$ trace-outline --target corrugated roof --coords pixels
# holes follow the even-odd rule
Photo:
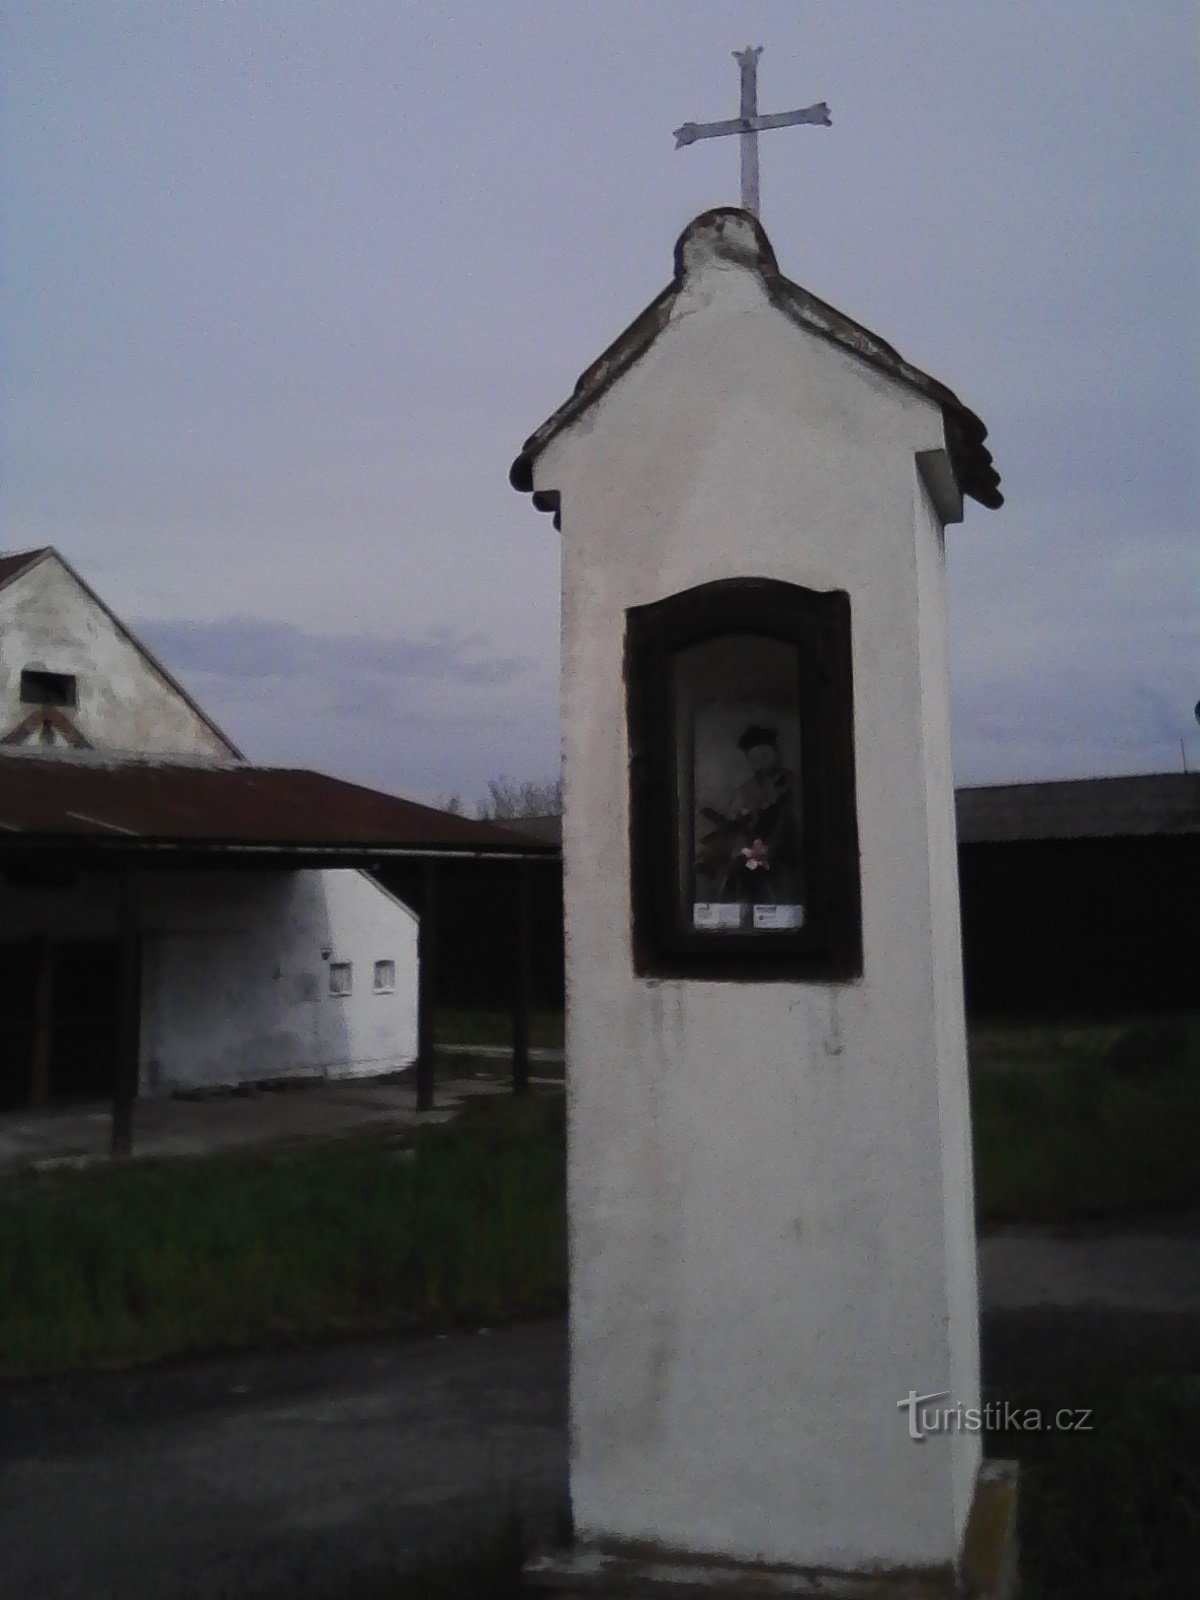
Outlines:
[[[8,552],[0,553],[0,587],[45,556],[52,553],[52,547],[41,547],[36,549],[20,552]]]
[[[757,217],[735,207],[713,209],[694,219],[675,244],[675,278],[579,378],[571,397],[528,438],[510,470],[511,485],[525,493],[533,490],[533,464],[551,439],[583,413],[646,352],[667,325],[686,278],[688,245],[701,234],[716,252],[759,273],[771,302],[802,328],[837,345],[939,404],[944,414],[948,448],[961,491],[992,509],[1003,504],[999,477],[985,443],[987,427],[949,388],[909,363],[886,341],[780,274],[773,249]],[[534,495],[538,509],[558,511],[554,495]],[[747,229],[754,236],[755,247],[746,251]]]
[[[202,853],[223,848],[333,852],[348,848],[384,855],[403,851],[545,853],[545,849],[496,825],[465,818],[310,771],[217,761],[187,762],[78,752],[62,753],[15,751],[0,754],[0,852],[22,851],[35,844],[135,852],[141,848],[177,846]]]
[[[504,819],[501,825],[521,835],[560,847],[562,843],[562,817],[558,814],[547,814],[534,816]]]
[[[1200,774],[1152,774],[1136,776],[959,789],[956,795],[959,843],[964,844],[994,842],[1200,834]]]

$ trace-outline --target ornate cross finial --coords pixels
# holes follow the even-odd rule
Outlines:
[[[749,47],[732,53],[740,68],[741,86],[740,115],[737,119],[703,124],[689,122],[674,130],[677,149],[703,138],[733,134],[740,135],[741,153],[741,205],[757,217],[759,213],[759,186],[757,136],[760,131],[799,124],[831,125],[829,106],[824,102],[796,111],[760,116],[757,111],[757,64],[763,47]]]

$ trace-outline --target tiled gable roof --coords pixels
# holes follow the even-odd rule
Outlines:
[[[839,346],[899,382],[925,395],[941,407],[945,420],[947,446],[961,492],[993,510],[1003,504],[999,476],[985,443],[987,427],[948,387],[905,360],[890,344],[782,275],[764,229],[750,213],[734,208],[717,208],[694,219],[675,245],[675,278],[580,377],[571,396],[526,441],[510,470],[511,485],[523,493],[533,491],[533,464],[549,442],[585,411],[648,350],[669,322],[687,275],[687,254],[692,241],[701,238],[712,250],[759,274],[771,302],[800,327]],[[536,507],[557,512],[556,496],[544,493],[533,496]],[[754,248],[746,250],[747,234],[753,235]]]

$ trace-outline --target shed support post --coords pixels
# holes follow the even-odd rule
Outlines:
[[[530,869],[527,860],[517,864],[517,936],[515,942],[516,967],[513,1006],[513,1089],[516,1094],[527,1093],[529,1085],[529,1040],[531,965],[531,918]]]
[[[140,1046],[140,952],[138,922],[138,884],[134,867],[122,867],[118,881],[118,940],[119,962],[118,1033],[112,1128],[112,1153],[114,1157],[129,1157],[133,1148],[133,1109],[138,1090]]]
[[[416,1068],[417,1099],[416,1108],[419,1113],[433,1108],[434,1077],[434,1016],[435,994],[436,890],[435,861],[431,858],[425,862],[421,914],[418,938],[418,1052]]]
[[[29,1098],[30,1107],[35,1109],[43,1107],[49,1101],[52,1033],[52,994],[53,972],[52,945],[47,937],[37,939],[35,959],[34,1022],[32,1065]]]

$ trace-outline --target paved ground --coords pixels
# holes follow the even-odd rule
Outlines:
[[[439,1045],[437,1049],[438,1056],[451,1057],[472,1057],[493,1062],[512,1062],[512,1050],[510,1045]],[[561,1047],[534,1047],[529,1049],[529,1060],[532,1065],[549,1069],[560,1069],[556,1075],[561,1078],[565,1060],[565,1050]]]
[[[429,1340],[373,1340],[307,1351],[176,1363],[139,1372],[84,1375],[0,1386],[0,1596],[7,1600],[207,1600],[222,1596],[333,1600],[358,1595],[374,1575],[413,1566],[469,1531],[477,1538],[516,1510],[529,1527],[550,1534],[564,1505],[566,1461],[565,1328],[558,1322]],[[1200,1292],[1196,1272],[1200,1217],[1157,1231],[1147,1227],[1106,1235],[1091,1230],[1007,1231],[982,1242],[984,1379],[988,1399],[1008,1399],[1030,1384],[1053,1385],[1062,1404],[1096,1405],[1098,1386],[1115,1375],[1200,1371]]]
[[[1053,1308],[1059,1310],[1105,1308],[1152,1314],[1188,1313],[1200,1316],[1200,1215],[1162,1221],[1123,1225],[1120,1229],[1090,1225],[1051,1229],[1009,1228],[992,1233],[980,1242],[979,1265],[982,1302],[991,1310]]]
[[[1081,1226],[1052,1229],[1003,1229],[979,1241],[983,1374],[988,1399],[1007,1399],[1014,1390],[1049,1386],[1062,1404],[1096,1405],[1096,1392],[1114,1379],[1200,1373],[1200,1215],[1117,1227]]]
[[[453,1071],[443,1071],[436,1079],[434,1110],[418,1117],[415,1105],[415,1081],[412,1072],[383,1081],[375,1079],[322,1080],[187,1099],[171,1097],[140,1099],[134,1111],[134,1153],[145,1156],[197,1155],[219,1149],[319,1138],[447,1120],[469,1097],[508,1091],[503,1075],[469,1076],[463,1061]],[[108,1158],[111,1142],[111,1109],[90,1105],[34,1112],[7,1112],[0,1116],[0,1169],[33,1164],[41,1168],[88,1163]]]
[[[375,1576],[420,1565],[467,1533],[477,1539],[515,1513],[548,1538],[564,1495],[566,1460],[564,1333],[555,1323],[450,1339],[361,1343],[273,1357],[253,1356],[167,1366],[135,1374],[106,1374],[0,1387],[0,1594],[7,1600],[217,1600],[220,1596],[355,1597]]]

